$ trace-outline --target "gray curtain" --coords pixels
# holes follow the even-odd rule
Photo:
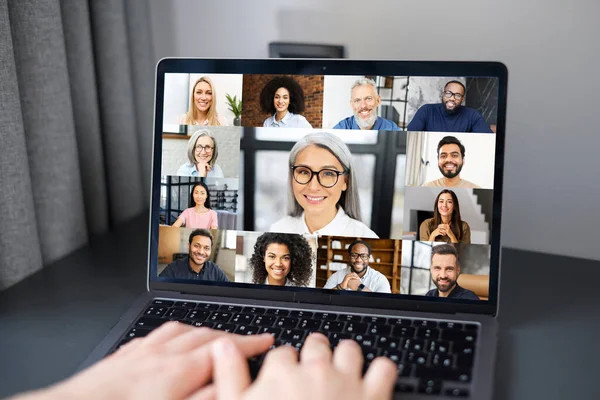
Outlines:
[[[95,235],[108,232],[115,226],[145,211],[148,207],[153,126],[154,71],[156,61],[152,49],[149,6],[146,1],[106,0],[0,0],[0,291],[86,244]]]

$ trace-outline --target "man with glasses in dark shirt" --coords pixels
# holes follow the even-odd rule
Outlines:
[[[369,267],[369,261],[371,254],[371,248],[368,243],[361,240],[356,240],[349,245],[348,249],[350,260],[350,267],[338,271],[331,276],[327,281],[324,287],[325,289],[342,290],[348,290],[370,292],[391,293],[390,283],[383,274]]]
[[[466,299],[473,300],[480,300],[478,296],[471,290],[465,289],[458,285],[457,280],[460,273],[460,265],[458,261],[458,254],[456,248],[450,244],[443,244],[432,247],[432,251],[430,271],[432,280],[436,288],[426,293],[426,296]]]
[[[203,229],[196,229],[189,235],[188,252],[189,254],[187,258],[178,259],[167,266],[159,275],[162,278],[169,278],[195,280],[206,280],[222,282],[229,282],[228,278],[219,266],[209,260],[212,251],[213,239],[210,231]]]
[[[494,133],[479,112],[469,107],[462,106],[466,91],[464,84],[459,81],[454,80],[447,82],[441,95],[441,103],[433,104],[425,104],[418,109],[408,126],[407,131],[461,132],[488,133]]]

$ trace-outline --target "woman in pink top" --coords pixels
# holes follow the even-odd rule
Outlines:
[[[210,209],[210,197],[208,188],[204,182],[197,182],[191,189],[189,208],[183,211],[173,225],[173,227],[179,227],[184,226],[189,228],[212,229],[218,229],[218,223],[217,214],[215,210]]]

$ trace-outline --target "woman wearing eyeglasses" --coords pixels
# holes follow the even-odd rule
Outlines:
[[[457,196],[452,190],[444,189],[437,195],[434,205],[434,217],[427,219],[421,223],[419,233],[419,240],[424,241],[455,243],[462,243],[471,244],[471,236],[469,224],[461,219],[459,203]]]
[[[182,176],[190,176],[216,178],[224,178],[222,170],[216,163],[218,155],[218,148],[216,140],[210,131],[203,129],[194,133],[188,142],[187,151],[187,155],[188,161],[177,170],[177,175]]]
[[[218,216],[216,212],[210,208],[210,194],[207,185],[203,182],[198,182],[194,184],[190,193],[189,208],[188,208],[182,212],[173,225],[173,227],[179,227],[184,226],[188,228],[201,229],[218,229]]]
[[[335,235],[378,238],[378,236],[361,221],[361,217],[357,183],[351,154],[346,144],[335,135],[325,132],[318,132],[307,135],[295,144],[289,155],[288,215],[271,226],[270,231],[302,234]]]
[[[194,84],[190,98],[189,111],[179,116],[178,122],[182,125],[198,125],[221,126],[228,126],[227,120],[223,117],[218,115],[216,111],[216,93],[212,82],[209,77],[203,76],[198,79]]]
[[[314,253],[306,240],[303,236],[295,234],[269,233],[264,233],[258,238],[254,247],[254,252],[249,263],[253,271],[253,283],[281,286],[308,286],[310,282],[313,272]]]

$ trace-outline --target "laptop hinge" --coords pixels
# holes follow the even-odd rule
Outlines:
[[[294,300],[292,301],[299,303],[322,304],[331,304],[331,296],[329,295],[318,294],[302,293],[295,293]]]

